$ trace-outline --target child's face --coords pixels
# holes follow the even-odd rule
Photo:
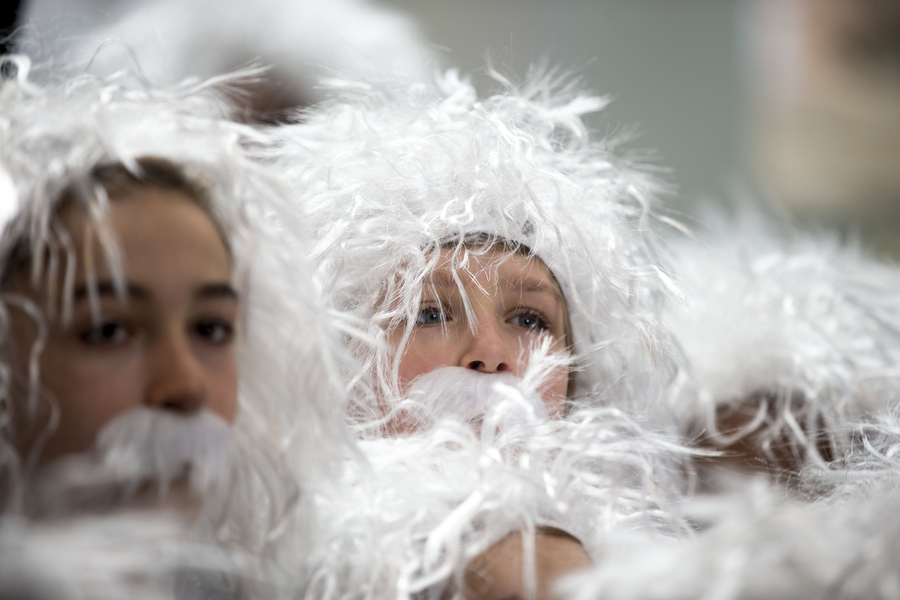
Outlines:
[[[88,218],[76,207],[64,209],[59,218],[70,235],[78,263],[71,323],[50,320],[46,345],[40,357],[41,392],[59,409],[58,426],[41,453],[41,461],[88,449],[103,426],[119,414],[142,406],[188,414],[205,408],[231,423],[236,413],[238,380],[233,340],[238,314],[238,298],[231,284],[230,258],[217,230],[205,211],[181,192],[151,187],[134,187],[112,201],[106,222],[119,242],[128,297],[124,302],[115,295],[112,276]],[[14,314],[12,328],[17,351],[14,364],[20,379],[27,371],[27,351],[37,335],[33,322],[22,314]],[[24,293],[42,307],[47,296],[47,282],[37,291],[28,282],[28,273],[20,273],[10,290]],[[93,256],[100,312],[99,323],[92,318],[85,266]]]
[[[566,346],[564,299],[558,285],[547,268],[540,260],[498,249],[470,256],[466,270],[456,268],[452,260],[453,249],[444,249],[423,293],[420,310],[399,365],[400,388],[404,392],[415,377],[442,367],[462,367],[485,373],[508,373],[520,377],[524,375],[529,353],[545,336],[550,336],[552,352],[565,352]],[[563,414],[568,382],[568,369],[559,368],[542,389],[541,394],[552,418]],[[404,333],[403,326],[392,333],[394,346],[398,345]],[[466,298],[471,306],[468,314],[464,307]]]

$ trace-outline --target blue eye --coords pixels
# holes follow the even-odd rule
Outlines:
[[[194,336],[208,343],[216,345],[224,345],[229,343],[233,340],[234,334],[234,327],[228,322],[222,319],[213,318],[211,319],[203,319],[196,322],[193,328],[193,332]]]
[[[127,326],[123,323],[115,321],[108,321],[86,328],[80,332],[80,337],[83,342],[93,345],[111,345],[123,342],[130,336],[130,332]]]
[[[536,331],[546,331],[550,329],[550,325],[540,313],[532,312],[523,312],[512,317],[508,322],[513,325],[529,330]]]
[[[433,306],[421,308],[417,316],[416,323],[420,325],[434,325],[447,322],[449,319],[443,308]]]

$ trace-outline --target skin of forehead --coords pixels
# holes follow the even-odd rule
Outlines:
[[[69,197],[61,202],[54,211],[52,221],[60,225],[70,238],[70,243],[64,244],[70,251],[74,252],[75,264],[80,275],[84,270],[86,248],[83,243],[84,234],[90,227],[93,240],[91,251],[95,270],[110,272],[108,258],[97,237],[98,229],[112,230],[113,244],[120,245],[122,236],[110,222],[111,213],[107,211],[98,218],[88,217],[92,209],[88,205],[74,201]],[[218,221],[203,202],[192,195],[190,190],[147,182],[136,181],[127,183],[107,191],[109,200],[114,204],[124,201],[132,200],[135,196],[144,197],[148,195],[186,201],[201,211],[216,233],[218,240],[225,250],[230,270],[233,266],[231,246]],[[46,271],[40,281],[29,282],[34,261],[33,257],[29,256],[14,266],[4,287],[9,290],[16,289],[25,292],[47,286]],[[59,276],[63,277],[68,266],[68,258],[63,257]],[[58,247],[52,250],[46,248],[44,252],[66,253],[66,247]],[[47,257],[44,261],[46,267]]]
[[[152,258],[158,249],[158,240],[144,236],[145,228],[142,223],[123,219],[121,215],[111,211],[104,216],[99,224],[92,223],[86,212],[86,207],[71,204],[61,209],[58,219],[69,233],[79,260],[77,266],[78,274],[76,286],[84,283],[87,249],[85,235],[90,234],[92,248],[94,273],[98,282],[107,281],[112,273],[96,234],[88,231],[94,227],[105,227],[111,229],[114,239],[121,251],[126,238],[134,255],[130,261],[133,266],[140,264],[144,273],[163,280],[178,273],[165,273],[153,268]],[[134,185],[110,197],[113,207],[120,206],[126,208],[134,207],[135,203],[156,202],[168,203],[177,210],[182,211],[184,207],[194,207],[186,213],[188,219],[197,225],[194,236],[189,239],[190,245],[202,247],[212,234],[222,249],[226,262],[222,271],[228,275],[222,281],[231,282],[231,258],[227,245],[213,219],[203,207],[184,191],[152,185]],[[123,277],[127,283],[133,278],[134,272],[130,273],[128,257],[123,254]],[[185,262],[192,259],[191,253],[186,253]],[[215,277],[216,282],[223,278]]]
[[[427,279],[427,284],[437,287],[458,288],[458,281],[462,283],[463,288],[476,288],[483,292],[488,293],[482,284],[482,278],[490,285],[495,285],[522,292],[544,292],[552,294],[561,303],[563,298],[558,284],[545,264],[535,257],[499,249],[490,249],[483,253],[468,255],[465,266],[461,264],[461,260],[453,256],[446,256],[455,250],[442,249],[440,262]],[[513,259],[519,259],[526,262],[526,266],[515,266],[519,261]],[[472,270],[468,269],[470,263],[475,263],[476,268]]]

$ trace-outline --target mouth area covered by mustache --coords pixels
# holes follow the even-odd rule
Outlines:
[[[411,383],[405,398],[404,406],[410,414],[406,417],[409,425],[414,427],[427,426],[440,419],[453,419],[465,422],[478,428],[486,417],[495,420],[500,424],[514,424],[546,421],[549,417],[549,412],[538,390],[529,386],[525,380],[508,373],[496,373],[486,374],[460,367],[442,367],[416,377]]]
[[[185,484],[193,497],[202,498],[209,494],[224,492],[231,483],[236,458],[235,441],[230,424],[206,410],[188,415],[160,409],[139,408],[116,417],[101,430],[92,448],[84,453],[63,457],[41,470],[36,479],[33,491],[37,512],[56,514],[74,510],[90,509],[92,504],[107,506],[112,502],[127,502],[143,489],[155,488],[160,499],[174,486]]]

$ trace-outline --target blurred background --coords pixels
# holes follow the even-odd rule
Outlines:
[[[453,2],[420,2],[416,0],[386,0],[416,16],[427,38],[442,48],[446,62],[474,74],[480,90],[490,90],[492,81],[482,73],[486,60],[522,76],[532,63],[543,61],[583,77],[585,86],[614,100],[602,114],[593,116],[590,124],[604,132],[632,132],[637,137],[627,145],[630,149],[649,152],[650,163],[669,170],[668,178],[678,189],[669,200],[674,209],[687,211],[698,198],[720,196],[742,176],[741,135],[743,66],[738,53],[738,29],[743,3],[735,0],[577,0],[554,2],[535,0],[457,0]]]
[[[596,127],[638,131],[633,148],[655,150],[654,163],[669,168],[678,193],[669,202],[673,210],[692,215],[702,203],[749,192],[804,219],[820,221],[860,235],[868,246],[900,257],[900,1],[896,0],[502,0],[456,0],[452,2],[384,0],[414,15],[429,40],[445,48],[446,61],[476,74],[487,56],[521,74],[536,60],[564,66],[583,76],[588,86],[615,99]]]
[[[234,46],[235,32],[217,37],[211,11],[198,9],[196,21],[185,15],[180,27],[193,37],[192,55],[208,51],[231,62],[192,62],[192,70],[218,70],[257,58],[276,64],[262,106],[275,109],[316,100],[312,75],[292,89],[291,74],[334,59],[342,45],[355,47],[350,56],[394,61],[390,68],[405,73],[451,65],[472,76],[483,93],[493,87],[483,68],[487,61],[521,77],[535,61],[567,69],[583,78],[585,86],[613,98],[612,106],[590,123],[603,132],[636,134],[626,148],[639,152],[665,170],[676,191],[667,201],[670,211],[689,220],[701,205],[748,192],[805,220],[819,221],[860,235],[867,246],[900,257],[900,0],[455,0],[263,0],[219,0],[214,12],[261,10],[257,31],[241,42],[241,52],[217,50],[217,43]],[[177,46],[166,33],[175,10],[187,12],[206,1],[31,0],[18,8],[18,25],[27,24],[21,47],[36,55],[83,32],[122,21],[150,4],[168,5],[167,18],[148,18],[146,11],[136,23],[166,49]],[[300,45],[313,39],[319,50],[292,53],[272,48],[272,38]],[[244,29],[253,29],[250,17],[238,19]],[[136,40],[135,31],[125,30],[124,39]],[[399,57],[416,57],[397,67]],[[160,72],[178,71],[166,63]],[[15,22],[6,13],[4,26]]]

